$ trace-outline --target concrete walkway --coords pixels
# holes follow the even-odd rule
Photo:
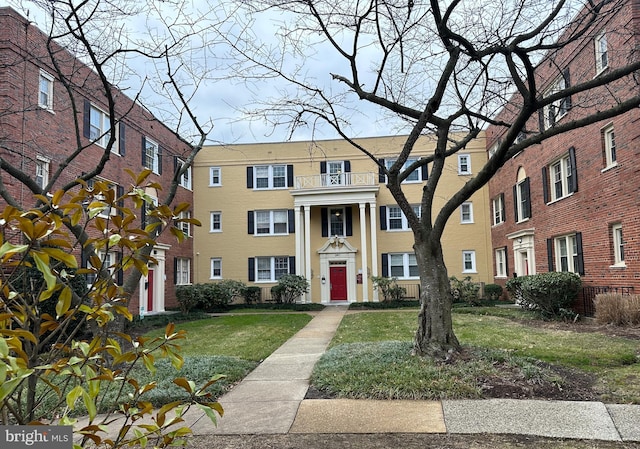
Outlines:
[[[532,435],[549,437],[619,441],[640,441],[640,405],[614,405],[592,402],[495,399],[487,400],[387,401],[333,399],[329,400],[304,400],[313,367],[325,350],[347,310],[347,306],[332,306],[326,308],[312,319],[309,324],[266,359],[234,389],[219,399],[225,411],[216,428],[200,411],[185,416],[195,435],[222,434],[231,435],[305,433],[452,433],[460,434],[493,433]]]

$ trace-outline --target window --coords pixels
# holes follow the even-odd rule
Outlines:
[[[210,213],[210,232],[220,232],[222,231],[221,227],[222,221],[222,213],[218,211],[215,211]]]
[[[461,175],[466,175],[471,174],[471,156],[468,154],[459,154],[458,157],[458,174]]]
[[[531,216],[530,191],[530,181],[528,177],[524,177],[524,171],[520,170],[518,183],[514,186],[514,200],[515,218],[516,222],[520,222],[529,219]]]
[[[190,165],[186,170],[181,176],[179,181],[179,185],[187,189],[192,190],[192,171]],[[184,161],[180,159],[176,159],[176,169],[181,169],[184,164]]]
[[[186,258],[175,258],[175,285],[186,285],[191,283],[190,276],[190,259]]]
[[[39,78],[39,86],[38,101],[38,105],[43,108],[52,111],[53,109],[53,97],[54,77],[44,71],[40,71]]]
[[[545,203],[567,197],[578,190],[577,186],[576,159],[575,150],[572,146],[569,151],[569,154],[554,162],[548,167],[543,167],[543,194]],[[547,179],[547,170],[549,173],[550,179]]]
[[[93,105],[91,105],[90,112],[90,119],[89,138],[98,145],[104,148],[106,147],[110,138],[110,120],[108,115]],[[117,145],[114,143],[112,150],[117,153]]]
[[[415,253],[397,253],[387,255],[388,262],[384,260],[384,264],[388,263],[388,273],[390,277],[403,278],[417,278],[419,275]],[[387,271],[385,270],[383,265],[383,271]]]
[[[287,234],[289,229],[288,216],[288,210],[267,210],[265,211],[255,211],[255,234],[260,235],[268,235]]]
[[[346,235],[345,231],[344,208],[331,208],[329,212],[329,226],[330,236],[344,236]]]
[[[625,266],[624,243],[622,229],[622,224],[616,224],[612,226],[612,235],[614,254],[614,266]]]
[[[254,184],[256,189],[270,189],[283,188],[287,187],[287,170],[285,165],[275,165],[271,166],[256,166],[254,171],[255,175],[255,182]]]
[[[407,219],[405,215],[402,211],[399,206],[387,206],[386,209],[387,216],[385,217],[387,224],[386,229],[391,230],[400,230],[404,231],[411,230]],[[414,212],[419,219],[421,215],[421,205],[412,206]]]
[[[191,235],[191,224],[187,221],[179,221],[176,223],[176,227],[182,231],[186,237],[190,237]],[[180,220],[190,219],[192,214],[188,211],[183,211],[179,213],[178,218]]]
[[[471,250],[467,251],[463,251],[463,273],[476,273],[476,262],[475,251]]]
[[[345,184],[345,176],[344,161],[330,161],[327,163],[328,171],[328,175],[326,181],[326,185],[341,185]]]
[[[210,278],[213,279],[221,279],[222,277],[222,259],[220,258],[211,258],[211,271]]]
[[[35,179],[34,179],[36,183],[41,189],[45,188],[49,181],[49,170],[50,164],[49,160],[41,157],[38,157],[35,162]]]
[[[555,244],[556,264],[558,271],[567,272],[572,272],[577,273],[579,268],[578,255],[578,246],[576,236],[576,234],[564,236],[555,238]]]
[[[402,182],[421,182],[427,180],[427,166],[424,166],[419,169],[417,169],[408,174],[408,176]],[[405,163],[401,169],[401,171],[406,170],[406,168],[418,160],[415,158],[409,158]],[[396,161],[396,159],[389,159],[385,161],[385,165],[389,170]]]
[[[284,275],[289,273],[289,257],[285,256],[277,256],[273,257],[256,257],[256,266],[257,274],[256,278],[257,282],[274,282],[280,279]]]
[[[107,218],[110,216],[115,216],[118,212],[117,208],[112,206],[105,195],[105,193],[110,196],[109,190],[114,190],[117,196],[121,196],[121,193],[118,193],[121,188],[113,183],[104,179],[97,178],[88,180],[87,187],[91,190],[94,200],[89,205],[91,217],[91,214],[99,216],[103,218]]]
[[[160,151],[159,147],[157,143],[149,139],[145,139],[144,154],[144,167],[150,169],[157,174],[161,174],[160,161]]]
[[[96,254],[100,261],[100,265],[95,267],[94,267],[88,259],[86,262],[86,268],[92,269],[90,273],[86,275],[87,285],[90,287],[95,284],[99,273],[103,268],[108,271],[110,276],[116,284],[122,283],[122,271],[120,270],[116,271],[116,267],[118,260],[117,255],[111,252],[98,251]]]
[[[608,125],[610,126],[605,127],[602,132],[603,147],[605,158],[606,168],[611,167],[617,165],[616,145],[615,140],[615,135],[613,125]]]
[[[567,97],[560,98],[544,106],[542,112],[543,116],[541,122],[542,131],[555,125],[556,122],[566,115],[571,106],[571,97],[567,96]],[[544,97],[548,97],[559,92],[569,87],[569,74],[568,70],[565,70],[562,75],[557,78],[543,94]]]
[[[595,45],[595,51],[596,75],[600,73],[605,70],[608,66],[608,54],[606,33],[603,31],[597,35],[594,41]]]
[[[209,174],[209,186],[221,186],[221,168],[219,167],[210,167]]]
[[[473,210],[472,203],[470,202],[465,202],[460,206],[461,222],[463,224],[470,224],[474,222],[473,215]]]
[[[492,206],[493,224],[494,226],[499,224],[505,222],[505,213],[504,192],[495,197],[492,201]]]
[[[507,259],[506,248],[495,249],[496,276],[499,277],[506,278],[508,274],[507,271]]]
[[[494,144],[489,148],[488,155],[489,158],[493,157],[493,156],[496,152],[499,146],[499,143],[501,142],[497,142]]]

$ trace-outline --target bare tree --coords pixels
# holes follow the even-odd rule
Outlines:
[[[475,192],[488,183],[502,165],[521,150],[556,135],[627,112],[640,104],[640,97],[635,76],[640,66],[632,45],[618,49],[615,66],[596,77],[587,70],[579,70],[550,90],[553,79],[562,76],[569,52],[589,43],[608,18],[631,5],[623,0],[485,2],[456,0],[449,2],[410,0],[329,1],[319,0],[265,0],[252,2],[236,18],[236,32],[226,34],[245,76],[256,81],[285,81],[290,88],[278,99],[255,98],[260,105],[247,112],[276,126],[287,125],[291,134],[298,128],[324,122],[377,163],[387,176],[387,186],[407,218],[415,237],[414,247],[421,280],[421,305],[414,347],[415,354],[440,356],[460,348],[452,327],[450,286],[440,241],[448,219],[457,208]],[[491,123],[505,131],[484,167],[438,209],[434,210],[434,196],[446,163]],[[358,115],[395,123],[397,132],[408,135],[392,167],[387,168],[367,149],[353,140],[363,132],[357,126]],[[402,182],[412,172],[427,163],[431,170],[423,189],[421,217],[417,217],[404,194]],[[406,166],[418,137],[425,134],[436,136],[434,152]],[[553,108],[571,108],[571,115],[560,123],[538,128],[539,117]],[[306,71],[315,63],[331,73],[331,83],[312,79]],[[266,19],[278,23],[277,43],[269,33],[251,32],[264,29]],[[633,28],[615,30],[621,35],[632,37]],[[597,113],[588,107],[598,103]]]

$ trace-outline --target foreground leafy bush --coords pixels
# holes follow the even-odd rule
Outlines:
[[[496,301],[496,300],[500,299],[503,293],[503,289],[501,285],[495,284],[486,284],[484,290],[485,296],[490,300]]]
[[[522,307],[539,312],[544,318],[556,318],[565,317],[570,311],[571,306],[577,298],[581,282],[580,278],[576,273],[562,272],[550,272],[510,279],[507,283],[507,288],[511,294],[517,298]]]
[[[242,292],[242,296],[244,297],[245,303],[249,305],[258,303],[261,299],[261,288],[256,286],[246,286]]]
[[[397,284],[397,278],[393,277],[375,276],[370,276],[373,284],[373,288],[380,291],[383,297],[383,302],[392,302],[401,301],[406,294],[406,288],[402,287]]]
[[[240,281],[230,279],[212,283],[203,283],[191,285],[182,285],[176,287],[176,296],[182,312],[186,313],[195,308],[200,308],[207,311],[211,311],[228,306],[237,298],[244,296],[246,285]]]
[[[467,276],[460,280],[454,276],[450,277],[451,291],[455,302],[465,302],[473,305],[479,301],[479,291],[480,287],[477,283],[473,282],[471,277]]]
[[[294,302],[303,294],[307,292],[309,288],[309,284],[305,277],[297,275],[288,274],[280,277],[277,285],[271,288],[271,294],[276,303],[290,304]]]

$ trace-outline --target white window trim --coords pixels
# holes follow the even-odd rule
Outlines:
[[[611,228],[614,253],[614,264],[610,267],[615,268],[622,268],[626,267],[626,263],[624,257],[624,235],[622,231],[622,223],[614,224]]]
[[[388,205],[386,209],[386,230],[389,232],[402,232],[411,231],[408,221],[406,216],[399,206],[395,205]],[[396,208],[400,210],[401,216],[400,218],[401,222],[401,228],[391,228],[391,208]],[[417,215],[419,220],[421,216],[421,205],[412,205],[414,211]],[[398,219],[394,217],[393,219]]]
[[[285,235],[289,235],[289,223],[288,210],[284,209],[276,209],[272,210],[258,210],[254,211],[254,236],[264,236]],[[269,233],[258,233],[258,213],[266,213],[267,211],[269,214]],[[287,218],[285,222],[286,228],[286,232],[275,232],[275,225],[274,216],[276,212],[284,212]]]
[[[265,256],[261,257],[255,257],[255,276],[254,278],[256,283],[270,283],[277,282],[276,273],[275,263],[276,259],[285,259],[287,264],[286,274],[288,274],[291,268],[289,265],[289,256]],[[270,263],[270,279],[259,279],[259,259],[269,259]]]
[[[550,128],[560,121],[568,112],[565,108],[561,108],[562,104],[567,100],[563,97],[543,107],[543,116],[544,128],[545,130]],[[551,84],[548,89],[544,92],[543,97],[547,97],[566,88],[566,82],[563,74],[560,74]],[[551,108],[554,108],[554,124],[549,119],[549,115]]]
[[[210,279],[222,279],[222,258],[218,257],[212,257],[210,260]],[[220,274],[217,276],[214,274],[214,270],[216,262],[218,263],[219,267]]]
[[[503,198],[500,194],[492,199],[492,218],[493,226],[496,226],[505,222],[505,218],[503,212],[504,211]]]
[[[186,258],[178,257],[176,264],[176,285],[191,285],[191,278],[190,259]],[[184,278],[186,275],[186,283]]]
[[[496,278],[507,278],[508,276],[506,269],[506,262],[507,254],[505,248],[500,248],[495,250]]]
[[[518,218],[517,223],[522,223],[527,221],[531,218],[528,217],[524,218],[523,199],[523,191],[525,180],[526,178],[516,183],[517,205],[517,214]]]
[[[460,209],[460,220],[461,224],[473,224],[474,222],[473,206],[472,202],[465,202],[461,204]],[[465,220],[464,217],[464,208],[468,206],[469,212],[469,219]]]
[[[102,218],[108,218],[111,216],[115,216],[118,212],[116,208],[111,206],[104,203],[105,205],[104,209],[96,215]],[[117,184],[103,178],[96,178],[95,181],[107,183],[107,187],[117,191]],[[100,194],[96,194],[98,195],[94,195],[95,200],[102,202],[105,200],[104,196]],[[93,180],[89,180],[88,184],[89,188],[90,186],[93,190],[94,184]],[[107,207],[105,206],[109,206],[107,214]]]
[[[573,192],[569,192],[569,174],[568,169],[570,166],[569,156],[567,155],[551,163],[548,168],[549,172],[550,194],[550,204],[554,202],[568,197],[573,195]],[[562,194],[558,197],[556,190],[555,167],[560,166],[560,179]],[[571,168],[572,172],[574,170],[572,166]]]
[[[457,161],[458,159],[458,174],[461,175],[468,175],[472,174],[471,159],[471,155],[469,154],[458,154]],[[467,169],[463,171],[463,167],[462,160],[466,158],[467,160],[467,164],[466,162]]]
[[[602,30],[594,39],[595,53],[596,76],[597,76],[608,68],[609,64],[609,56],[607,36],[606,31]],[[604,54],[606,59],[606,64],[602,64],[602,58]],[[603,53],[600,43],[604,42],[605,49]]]
[[[475,250],[465,250],[463,251],[462,252],[462,273],[477,273],[476,257],[476,253]],[[470,269],[467,269],[466,266],[467,255],[469,255],[472,266]]]
[[[345,172],[344,161],[327,161],[327,171],[325,181],[325,185],[330,186],[340,185],[344,185],[348,182],[345,178]]]
[[[42,169],[42,181],[41,185],[36,180],[36,182],[41,188],[45,188],[49,182],[50,166],[50,159],[40,156],[36,156],[35,175],[35,179],[37,179],[39,170]]]
[[[606,165],[603,171],[610,169],[618,165],[617,160],[617,153],[615,161],[613,158],[613,153],[617,151],[615,140],[615,130],[613,124],[609,124],[602,128],[602,134],[605,156],[605,163]]]
[[[38,85],[38,106],[50,112],[53,112],[54,103],[53,105],[54,97],[53,98],[54,91],[54,82],[55,78],[50,74],[43,70],[40,70],[39,74]],[[47,102],[45,103],[41,102],[41,92],[40,79],[44,79],[48,82],[47,87]]]
[[[394,277],[398,279],[419,279],[419,275],[417,276],[410,276],[410,255],[415,257],[415,253],[391,253],[387,256],[389,257],[388,262],[389,277]],[[403,276],[396,276],[392,274],[392,267],[391,260],[392,256],[402,256],[403,260]],[[416,261],[416,267],[417,265],[417,259]]]
[[[191,228],[191,224],[188,222],[179,222],[177,227],[188,237],[192,237]],[[189,211],[181,211],[178,218],[183,219],[190,219],[191,217],[191,212]]]
[[[190,165],[185,172],[181,175],[179,183],[180,186],[188,190],[192,190],[192,168]],[[181,160],[183,159],[178,159],[178,163],[181,165],[184,165],[185,161]]]
[[[222,186],[222,172],[221,167],[209,167],[209,187],[213,187]],[[217,171],[218,176],[218,182],[216,183],[212,180],[214,180],[214,172]]]
[[[422,169],[418,168],[413,172],[417,173],[417,179],[413,179],[413,180],[406,178],[401,182],[404,184],[421,183],[427,179],[422,179]],[[401,169],[401,171],[405,170],[407,166],[408,166],[417,161],[417,158],[409,158],[405,163]],[[385,159],[385,165],[388,170],[395,163],[397,159]],[[386,182],[388,182],[388,178],[386,178]]]
[[[566,243],[567,253],[567,272],[577,273],[577,268],[574,263],[574,259],[578,254],[573,252],[573,244],[571,243],[575,242],[576,234],[569,234],[567,235],[561,236],[554,238],[554,249],[555,255],[556,271],[562,272],[562,255],[560,249],[560,242],[563,241]],[[573,242],[572,242],[571,238],[573,238]]]
[[[151,169],[154,174],[159,174],[159,156],[160,158],[159,149],[159,144],[155,141],[147,137],[145,141],[145,168]],[[149,164],[147,149],[151,146],[153,147],[153,159],[150,167]]]
[[[93,143],[105,149],[110,138],[110,116],[103,110],[92,103],[90,106],[90,138]],[[97,136],[91,138],[91,134],[94,128],[94,124],[92,119],[94,111],[98,113],[100,121]],[[118,139],[116,138],[110,152],[115,154],[119,154]],[[117,137],[118,128],[119,124],[116,124],[115,129],[116,135]]]
[[[210,214],[210,233],[218,233],[222,232],[222,212],[220,211],[211,211]],[[214,216],[217,216],[215,215],[219,216],[219,219],[220,229],[215,229],[214,226]]]
[[[262,165],[254,166],[253,173],[254,180],[253,181],[254,190],[279,190],[288,189],[287,182],[287,168],[286,164],[276,164],[272,165]],[[284,175],[285,181],[283,186],[274,187],[274,167],[284,167]],[[262,168],[267,166],[268,172],[267,176],[268,184],[266,187],[258,187],[258,168]]]

